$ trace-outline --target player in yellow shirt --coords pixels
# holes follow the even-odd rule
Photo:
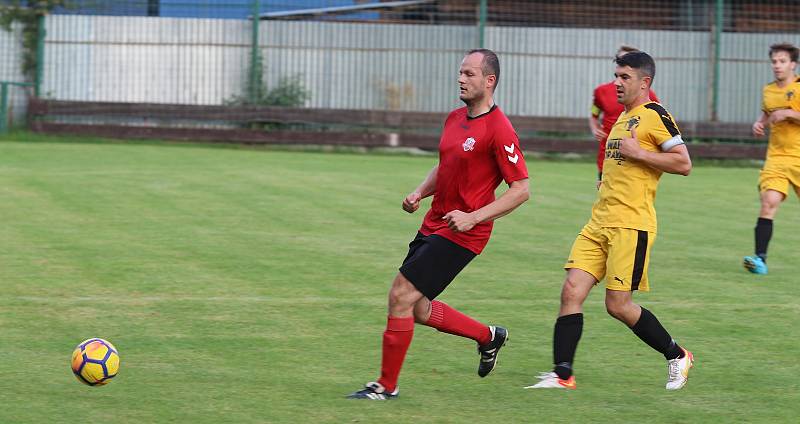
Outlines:
[[[794,45],[783,43],[770,46],[769,55],[775,80],[763,88],[762,113],[757,121],[753,125],[753,135],[764,136],[766,126],[770,127],[769,144],[765,163],[759,178],[759,187],[761,206],[755,230],[755,256],[744,256],[744,266],[753,274],[767,274],[767,248],[772,235],[774,218],[780,204],[788,194],[790,185],[800,197],[800,111],[800,80],[795,72],[800,51]]]
[[[624,106],[624,111],[612,127],[607,144],[601,184],[590,220],[583,228],[574,243],[565,267],[567,275],[562,288],[560,309],[554,332],[554,370],[539,375],[539,382],[526,388],[576,388],[572,365],[583,326],[582,305],[592,288],[606,278],[605,302],[608,313],[625,324],[644,342],[665,356],[668,362],[667,390],[681,389],[685,384],[693,361],[692,353],[677,344],[652,313],[631,301],[635,290],[649,291],[647,273],[649,254],[657,229],[654,201],[659,179],[663,172],[688,175],[691,169],[691,160],[674,120],[660,104],[649,100],[649,90],[655,75],[655,62],[645,52],[632,52],[616,59],[615,83],[618,102]]]

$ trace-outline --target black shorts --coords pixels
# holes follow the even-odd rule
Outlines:
[[[453,280],[458,274],[477,254],[443,237],[434,234],[426,236],[418,232],[416,238],[409,243],[408,254],[399,270],[402,275],[407,279],[422,293],[430,300],[435,299]]]

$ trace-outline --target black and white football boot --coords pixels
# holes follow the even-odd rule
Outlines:
[[[505,344],[508,339],[508,332],[504,327],[489,326],[492,336],[492,340],[484,345],[478,345],[478,351],[480,355],[480,360],[478,370],[478,374],[481,378],[487,376],[495,367],[497,362],[499,351]]]
[[[354,392],[347,396],[348,399],[384,400],[389,400],[396,399],[399,394],[399,388],[396,388],[392,393],[386,392],[385,388],[380,384],[376,382],[370,382],[365,385],[364,389]]]

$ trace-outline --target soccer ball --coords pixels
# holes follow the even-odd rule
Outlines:
[[[120,364],[120,358],[117,349],[108,341],[98,338],[91,338],[80,343],[73,351],[71,365],[72,371],[81,382],[91,386],[104,385],[117,375]]]

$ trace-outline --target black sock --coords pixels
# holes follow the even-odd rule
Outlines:
[[[773,231],[773,220],[771,219],[759,217],[755,229],[755,254],[760,257],[766,264],[767,254],[767,250]]]
[[[631,329],[639,338],[651,347],[664,355],[667,360],[683,357],[685,355],[682,349],[674,341],[666,330],[652,313],[642,307],[640,319],[637,322]]]
[[[560,378],[566,380],[572,375],[572,365],[577,347],[579,341],[582,333],[583,321],[583,313],[567,315],[558,318],[555,325],[553,342],[554,362],[555,366],[554,371]]]

